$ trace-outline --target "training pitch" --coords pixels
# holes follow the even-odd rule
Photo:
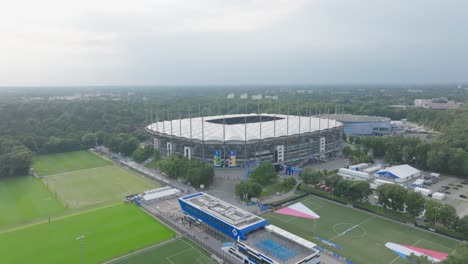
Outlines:
[[[155,246],[140,253],[126,257],[126,258],[111,263],[116,264],[144,264],[148,263],[169,264],[185,264],[189,263],[200,264],[215,264],[215,262],[209,258],[210,254],[206,251],[186,238],[181,238],[164,244]]]
[[[421,230],[393,221],[376,216],[365,212],[316,197],[310,196],[300,201],[321,216],[316,225],[316,236],[314,234],[314,220],[278,214],[271,212],[261,216],[267,219],[270,223],[307,239],[321,246],[349,259],[355,263],[381,263],[392,264],[407,263],[390,250],[385,247],[385,243],[390,242],[441,251],[448,253],[452,253],[458,244],[457,241],[432,233]],[[338,245],[344,247],[340,249],[325,245],[315,237],[321,237]]]
[[[2,263],[33,263],[37,264],[62,263],[81,263],[81,257],[84,263],[97,263],[117,257],[174,237],[174,232],[132,204],[120,204],[109,207],[69,216],[46,223],[38,224],[11,231],[0,233],[0,254]],[[81,241],[76,238],[83,237]]]
[[[58,153],[59,154],[42,155],[35,157],[33,163],[32,167],[34,168],[35,172],[42,176],[57,174],[66,172],[75,171],[99,167],[109,165],[112,163],[88,151],[74,151],[76,152]]]
[[[45,217],[59,213],[65,210],[64,208],[60,203],[47,189],[43,182],[30,176],[19,176],[19,177],[0,179],[0,228],[1,226],[25,223],[35,218],[41,217]]]
[[[43,180],[51,192],[55,193],[65,206],[69,208],[79,208],[85,206],[121,201],[125,195],[140,193],[147,190],[157,188],[159,185],[141,176],[139,176],[128,170],[112,165],[52,175],[44,177]]]

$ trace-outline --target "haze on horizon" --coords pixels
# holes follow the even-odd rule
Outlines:
[[[133,2],[123,0],[77,1],[46,0],[42,1],[6,1],[0,10],[0,86],[95,85],[192,85],[287,84],[408,83],[455,83],[468,81],[468,15],[468,1],[460,0],[347,0],[239,0],[227,1],[205,0],[184,1],[180,0],[144,0]]]

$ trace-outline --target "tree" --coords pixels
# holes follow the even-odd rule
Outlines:
[[[406,210],[409,215],[416,217],[418,216],[423,212],[426,201],[423,196],[419,193],[413,192],[408,192],[406,195],[405,199],[405,203],[407,207]]]
[[[90,148],[96,145],[96,141],[97,139],[95,134],[93,133],[86,133],[81,139],[82,144],[87,148]]]
[[[436,223],[434,222],[440,221],[440,211],[443,205],[441,203],[434,200],[428,200],[425,207],[426,209],[425,216],[425,220],[431,223]]]
[[[350,197],[352,201],[359,201],[364,202],[362,201],[367,201],[369,195],[372,194],[372,190],[369,183],[365,181],[353,181],[350,186],[349,189],[349,197]]]
[[[132,156],[135,161],[140,163],[146,160],[152,155],[153,155],[154,150],[153,146],[149,145],[144,146],[146,147],[141,147],[136,149],[133,153]]]
[[[411,264],[433,264],[433,263],[428,257],[423,255],[419,256],[416,255],[412,253],[408,256],[407,261]]]
[[[463,242],[456,248],[455,252],[449,255],[448,258],[443,261],[443,264],[465,264],[467,259],[468,259],[468,242]]]
[[[293,188],[296,184],[297,182],[295,178],[291,177],[288,177],[290,178],[286,178],[283,182],[283,185],[285,189],[289,189]]]
[[[440,210],[439,217],[440,215],[440,220],[437,220],[445,226],[449,228],[452,228],[457,221],[458,219],[458,217],[456,213],[456,210],[452,205],[448,204],[444,204]]]
[[[132,137],[120,143],[119,147],[119,151],[124,155],[126,156],[130,156],[138,147],[139,141],[135,138]]]
[[[264,186],[266,186],[272,184],[276,182],[278,178],[278,174],[277,173],[274,166],[270,163],[262,163],[256,168],[254,170],[250,176],[250,179],[254,182],[258,183]]]
[[[319,170],[315,170],[310,168],[304,168],[301,173],[300,178],[307,184],[318,184],[322,179],[322,174]]]
[[[262,185],[261,185],[257,183],[252,183],[249,188],[249,190],[248,192],[250,197],[257,197],[261,194],[262,190]]]
[[[396,211],[403,211],[404,209],[405,199],[407,190],[402,187],[402,186],[394,184],[384,184],[379,186],[378,185],[377,190],[376,189],[379,199],[379,203],[383,205],[384,207],[388,207]]]
[[[235,189],[235,193],[241,198],[239,199],[243,199],[245,194],[249,195],[250,187],[248,182],[246,182],[243,181],[237,184],[236,183]]]
[[[468,215],[465,215],[460,219],[458,223],[457,230],[463,235],[465,239],[468,239]]]

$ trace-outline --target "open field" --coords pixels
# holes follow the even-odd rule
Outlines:
[[[432,233],[421,230],[351,208],[312,196],[300,201],[305,205],[320,215],[316,228],[317,236],[328,240],[343,247],[343,249],[338,249],[325,245],[315,238],[314,233],[314,225],[313,220],[284,215],[276,214],[272,212],[263,215],[269,222],[316,243],[321,246],[333,251],[349,259],[355,263],[386,263],[390,264],[407,263],[383,245],[388,242],[410,245],[450,253],[454,250],[458,243],[457,241]]]
[[[37,217],[44,217],[56,214],[64,211],[63,205],[55,198],[53,194],[49,192],[42,181],[29,176],[0,179],[0,226],[1,226],[25,223]]]
[[[82,246],[84,263],[97,263],[114,258],[168,239],[174,236],[174,232],[132,204],[120,204],[79,214],[73,215],[47,223],[39,224],[8,232],[0,233],[0,256],[2,256],[2,263],[34,263],[38,264],[45,263],[80,263],[80,242],[76,238],[85,235]]]
[[[42,176],[51,175],[61,173],[74,171],[93,168],[109,165],[112,163],[88,151],[74,151],[76,152],[58,153],[59,154],[42,155],[35,157],[32,166],[36,172]]]
[[[69,208],[77,208],[90,205],[113,202],[122,200],[124,196],[156,188],[158,185],[145,178],[137,176],[132,172],[117,166],[111,165],[90,169],[51,175],[43,178],[43,180],[51,191],[56,194],[65,206]]]
[[[215,262],[210,258],[210,254],[206,251],[186,238],[180,238],[182,239],[175,240],[163,245],[152,248],[118,261],[111,262],[117,264],[144,264],[148,263],[169,264],[184,264],[188,263],[205,264],[214,264]]]

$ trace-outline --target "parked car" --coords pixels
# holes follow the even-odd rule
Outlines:
[[[462,198],[466,198],[464,199],[468,198],[468,197],[462,194],[458,195]]]
[[[451,194],[451,192],[447,191],[445,191],[445,194]]]

